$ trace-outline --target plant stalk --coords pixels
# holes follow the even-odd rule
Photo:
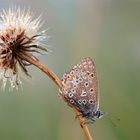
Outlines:
[[[41,70],[42,71],[49,76],[50,80],[51,78],[53,82],[61,89],[62,89],[62,85],[60,80],[59,79],[56,75],[55,73],[54,73],[50,70],[44,65],[38,61],[33,59],[34,58],[32,58],[28,56],[26,57],[26,61],[27,61],[31,64],[35,66]],[[78,119],[81,127],[86,138],[86,140],[93,140],[89,131],[87,124],[85,123],[85,119],[79,114],[81,114],[77,109],[73,107],[74,112],[75,112]]]

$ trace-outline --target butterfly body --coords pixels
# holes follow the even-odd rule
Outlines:
[[[69,106],[74,107],[81,113],[81,115],[87,119],[94,121],[104,115],[103,114],[100,110],[99,112],[99,104],[98,87],[98,83],[97,76],[96,72],[95,65],[91,58],[88,57],[83,59],[82,60],[80,63],[73,67],[71,71],[64,74],[62,79],[62,83],[63,87],[60,94],[64,100],[68,103]]]

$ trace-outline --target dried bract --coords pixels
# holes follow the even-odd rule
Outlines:
[[[12,87],[16,87],[21,83],[19,77],[19,69],[21,68],[24,73],[29,76],[27,69],[27,66],[32,65],[28,62],[28,58],[31,58],[37,61],[39,60],[35,57],[34,53],[40,53],[40,51],[47,51],[47,49],[41,46],[43,40],[48,36],[46,36],[44,31],[41,32],[39,31],[41,26],[40,17],[33,19],[30,10],[20,10],[20,8],[16,8],[18,9],[14,9],[4,10],[0,15],[0,78],[3,82],[3,87],[5,87],[7,79],[8,80],[9,80]]]

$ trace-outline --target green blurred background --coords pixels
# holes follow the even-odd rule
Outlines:
[[[109,115],[98,121],[94,124],[89,126],[94,140],[140,140],[140,69],[140,0],[37,0],[0,0],[0,8],[8,8],[15,5],[22,7],[29,7],[35,14],[36,17],[42,13],[42,20],[46,21],[42,29],[49,27],[52,28],[47,32],[52,37],[48,43],[52,52],[47,55],[40,56],[40,60],[55,72],[60,77],[84,57],[89,56],[95,59],[98,72],[98,76],[100,83],[100,106],[103,111],[108,112]],[[29,69],[33,79],[27,78],[23,78],[23,89],[20,88],[18,91],[9,92],[8,86],[5,92],[0,91],[0,140],[84,140],[84,137],[78,122],[74,120],[75,115],[72,111],[58,96],[58,89],[44,74],[34,67]],[[114,127],[108,117],[110,117],[116,123],[117,127]],[[115,118],[121,118],[119,123]]]

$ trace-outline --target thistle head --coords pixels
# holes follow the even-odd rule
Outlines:
[[[47,49],[42,46],[42,40],[46,38],[44,31],[39,31],[41,26],[40,17],[33,19],[32,15],[30,11],[31,10],[20,10],[20,8],[16,8],[18,9],[14,9],[4,10],[0,15],[0,78],[3,82],[3,87],[5,87],[7,79],[9,81],[12,87],[16,87],[21,83],[19,77],[19,70],[22,69],[22,70],[25,74],[29,76],[28,69],[27,71],[27,66],[32,65],[27,60],[27,56],[37,61],[39,60],[35,57],[34,53],[38,53],[41,51],[47,51]]]

